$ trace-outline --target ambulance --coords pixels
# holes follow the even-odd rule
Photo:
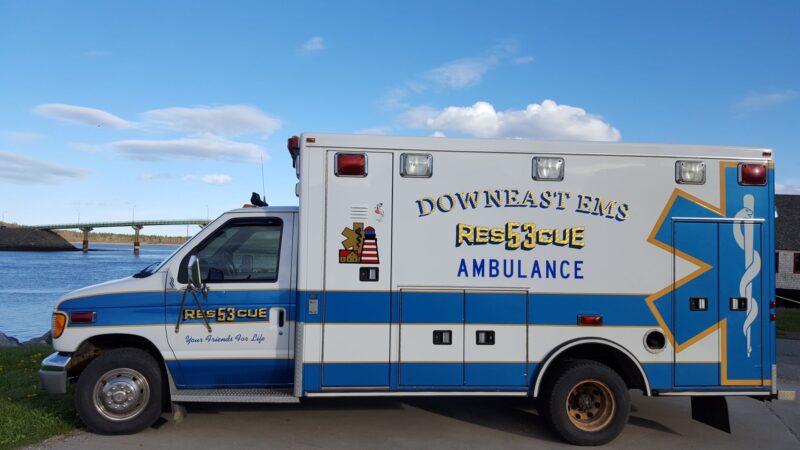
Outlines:
[[[572,444],[595,445],[614,440],[629,419],[631,389],[653,397],[691,397],[695,419],[729,430],[726,396],[749,396],[763,401],[791,397],[793,392],[777,390],[775,349],[774,166],[770,149],[596,142],[551,142],[315,134],[289,138],[288,146],[296,172],[299,207],[248,207],[225,212],[158,265],[129,277],[73,291],[60,299],[53,312],[53,354],[42,361],[40,383],[45,392],[64,393],[73,382],[76,410],[89,429],[104,434],[132,433],[149,426],[171,405],[192,402],[297,402],[304,398],[375,396],[516,396],[533,398],[539,414],[558,435]]]

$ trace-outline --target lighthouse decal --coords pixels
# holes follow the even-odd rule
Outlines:
[[[374,228],[370,226],[364,227],[364,223],[356,222],[351,228],[345,227],[341,234],[347,239],[342,241],[343,249],[339,249],[339,263],[354,264],[379,264],[379,256],[376,232]]]

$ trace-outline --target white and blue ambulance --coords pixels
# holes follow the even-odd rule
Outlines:
[[[213,221],[160,265],[129,277],[74,291],[60,299],[53,314],[54,353],[43,361],[40,377],[44,390],[60,394],[74,381],[77,412],[89,428],[99,433],[129,433],[151,425],[171,402],[295,402],[308,397],[383,396],[524,396],[536,398],[539,412],[565,440],[578,444],[604,444],[619,434],[628,419],[630,388],[651,396],[691,396],[696,417],[724,428],[728,422],[725,396],[749,396],[768,401],[782,396],[776,386],[774,252],[774,168],[771,150],[733,147],[304,134],[288,141],[297,174],[299,207],[251,207],[230,211]]]

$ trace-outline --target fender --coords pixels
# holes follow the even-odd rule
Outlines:
[[[567,342],[553,351],[546,357],[545,362],[541,367],[537,375],[533,390],[533,396],[537,397],[544,375],[552,362],[561,354],[568,349],[581,345],[588,344],[601,344],[618,350],[625,355],[633,362],[638,369],[644,382],[645,388],[645,395],[651,396],[651,391],[649,382],[643,368],[639,362],[627,349],[612,341],[600,338],[578,338]]]

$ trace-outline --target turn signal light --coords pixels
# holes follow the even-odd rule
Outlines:
[[[740,185],[744,185],[761,186],[766,185],[767,177],[767,169],[766,165],[757,163],[742,163],[737,167],[739,168],[738,175],[738,181]]]
[[[601,326],[603,323],[603,319],[602,315],[578,315],[578,325],[585,326]]]
[[[337,153],[335,156],[335,174],[338,176],[343,176],[364,177],[367,173],[367,156],[363,153]]]
[[[772,300],[770,303],[770,308],[776,308],[777,304],[776,300]]]
[[[776,313],[771,313],[770,316],[770,321],[774,322],[775,320],[776,322]]]
[[[52,330],[53,338],[58,338],[62,335],[65,328],[66,327],[67,317],[66,315],[60,312],[55,312],[52,317]]]
[[[70,315],[70,323],[95,323],[96,319],[96,312],[72,312]]]

